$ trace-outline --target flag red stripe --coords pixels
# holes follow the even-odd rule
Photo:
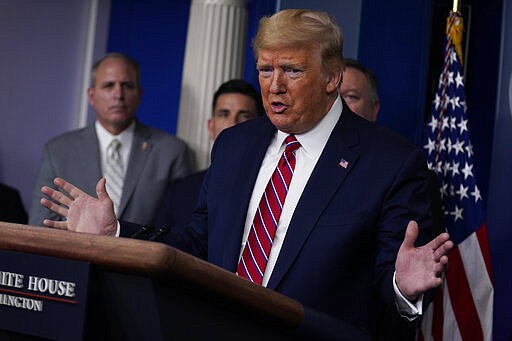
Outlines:
[[[435,289],[434,299],[432,303],[433,305],[432,335],[434,340],[439,340],[439,341],[443,340],[443,323],[444,319],[443,302],[443,292],[441,287]]]
[[[468,281],[464,269],[458,246],[451,251],[449,256],[450,260],[449,268],[446,272],[446,276],[450,298],[461,336],[463,340],[483,340],[483,333]]]
[[[493,278],[492,273],[491,259],[490,254],[489,244],[486,224],[484,223],[476,232],[477,237],[488,274],[492,284],[494,286]]]

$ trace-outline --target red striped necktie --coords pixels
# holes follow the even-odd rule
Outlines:
[[[256,212],[247,241],[237,268],[237,275],[246,278],[255,283],[261,284],[264,273],[283,206],[293,174],[296,162],[295,152],[301,145],[292,134],[285,139],[286,146],[285,150],[279,161],[278,165],[269,181],[263,194]]]

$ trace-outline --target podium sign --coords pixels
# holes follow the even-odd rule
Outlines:
[[[215,339],[275,340],[290,339],[317,339],[369,340],[367,333],[340,320],[315,311],[286,296],[243,279],[230,272],[161,243],[131,239],[102,236],[0,222],[0,340],[2,330],[12,331],[26,341],[26,336],[71,340],[120,340]]]
[[[86,300],[89,272],[89,264],[84,262],[31,254],[4,251],[0,250],[0,329],[28,335],[53,339],[79,340],[83,337],[86,306]]]

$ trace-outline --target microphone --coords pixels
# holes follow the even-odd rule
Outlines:
[[[161,227],[160,227],[155,234],[154,234],[149,238],[147,239],[150,241],[161,241],[161,238],[171,230],[169,229],[171,229],[169,225],[165,225]]]
[[[153,232],[154,226],[152,225],[148,225],[146,226],[142,226],[138,231],[131,235],[131,238],[136,239],[142,239],[141,237],[144,235],[148,235],[152,230]]]

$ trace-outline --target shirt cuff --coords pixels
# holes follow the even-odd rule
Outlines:
[[[422,315],[422,306],[424,294],[419,295],[415,303],[410,302],[400,291],[396,283],[396,270],[393,275],[393,286],[395,293],[395,303],[398,310],[400,316],[405,317],[407,320],[412,321],[416,319]]]
[[[119,237],[120,235],[120,223],[118,219],[117,223],[117,227],[115,237]]]

